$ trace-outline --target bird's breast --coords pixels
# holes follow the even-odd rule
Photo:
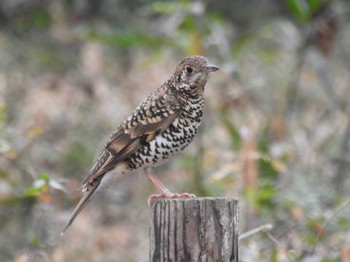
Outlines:
[[[135,169],[148,166],[156,166],[161,164],[183,150],[187,146],[191,143],[201,123],[203,104],[203,100],[190,104],[183,107],[171,125],[147,144],[140,148],[137,152],[127,159],[129,169]]]

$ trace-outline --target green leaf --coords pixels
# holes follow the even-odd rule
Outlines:
[[[155,13],[163,13],[170,14],[175,12],[178,8],[179,4],[176,2],[153,2],[150,6],[150,10]]]
[[[309,7],[305,0],[285,0],[286,3],[292,13],[299,21],[303,22],[307,22],[309,19]]]
[[[34,236],[30,241],[31,244],[35,246],[40,248],[44,248],[46,246],[36,238]]]
[[[45,187],[46,186],[42,186],[40,187],[31,187],[27,189],[24,193],[25,196],[30,197],[36,197],[38,196],[44,191]]]
[[[270,261],[271,262],[278,262],[278,251],[275,247],[275,249],[273,249],[271,254]]]
[[[41,172],[38,174],[38,178],[42,180],[46,183],[50,182],[49,181],[49,177],[45,172]]]
[[[44,172],[40,172],[38,175],[38,179],[37,179],[33,182],[33,186],[27,189],[24,193],[25,196],[30,196],[35,197],[39,195],[46,190],[47,190],[47,187],[50,181],[50,179],[48,175]]]
[[[33,21],[32,22],[34,27],[42,29],[47,28],[50,22],[50,17],[46,10],[44,9],[38,9],[34,11]]]
[[[275,181],[277,178],[278,173],[273,162],[269,159],[260,158],[259,161],[258,161],[260,174],[262,174],[262,177],[269,181]]]
[[[337,222],[338,227],[343,230],[349,230],[350,228],[350,221],[348,217],[344,218],[340,218]]]
[[[312,13],[314,13],[318,11],[320,7],[320,3],[321,4],[320,0],[308,0],[309,10]]]
[[[182,22],[179,26],[178,28],[180,31],[187,32],[192,33],[190,32],[195,32],[196,30],[196,26],[195,24],[192,16],[186,16]]]

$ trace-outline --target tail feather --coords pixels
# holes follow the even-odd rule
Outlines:
[[[81,190],[82,188],[83,195],[80,201],[74,210],[66,225],[63,230],[61,234],[63,235],[64,233],[73,222],[78,215],[87,203],[87,201],[98,187],[103,177],[108,171],[113,168],[106,168],[105,164],[106,165],[113,159],[110,153],[106,148],[100,154],[96,163],[92,168],[90,172],[85,178],[80,185]]]
[[[102,177],[98,177],[100,178],[95,179],[91,184],[90,181],[88,185],[84,185],[84,188],[86,188],[82,197],[80,201],[74,210],[69,219],[67,223],[61,233],[63,235],[64,233],[73,222],[77,216],[85,206],[87,203],[87,201],[99,186],[102,179]]]

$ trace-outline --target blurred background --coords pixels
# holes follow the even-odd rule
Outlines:
[[[196,54],[204,55],[221,70],[212,75],[206,87],[206,102],[203,122],[199,134],[191,145],[175,159],[157,169],[158,176],[172,191],[193,193],[198,196],[237,197],[240,202],[240,232],[244,233],[260,227],[257,233],[242,239],[240,245],[241,261],[259,261],[350,262],[350,98],[350,1],[303,0],[196,1],[94,0],[1,0],[0,8],[0,261],[148,261],[150,212],[146,197],[158,192],[141,171],[124,177],[117,174],[93,198],[63,237],[60,232],[80,197],[78,185],[90,169],[109,135],[150,92],[169,78],[179,61],[186,56]]]

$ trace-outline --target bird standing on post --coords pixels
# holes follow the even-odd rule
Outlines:
[[[190,56],[180,62],[171,78],[149,95],[119,127],[111,136],[88,175],[81,183],[83,195],[67,223],[62,233],[68,228],[85,205],[90,197],[98,187],[105,174],[114,169],[123,173],[142,168],[153,183],[159,190],[161,194],[149,196],[148,202],[155,198],[164,197],[192,197],[193,195],[186,193],[178,194],[170,192],[161,182],[154,172],[154,168],[184,149],[193,139],[201,122],[204,99],[203,92],[210,73],[219,70],[217,66],[208,64],[208,58],[201,56]]]

